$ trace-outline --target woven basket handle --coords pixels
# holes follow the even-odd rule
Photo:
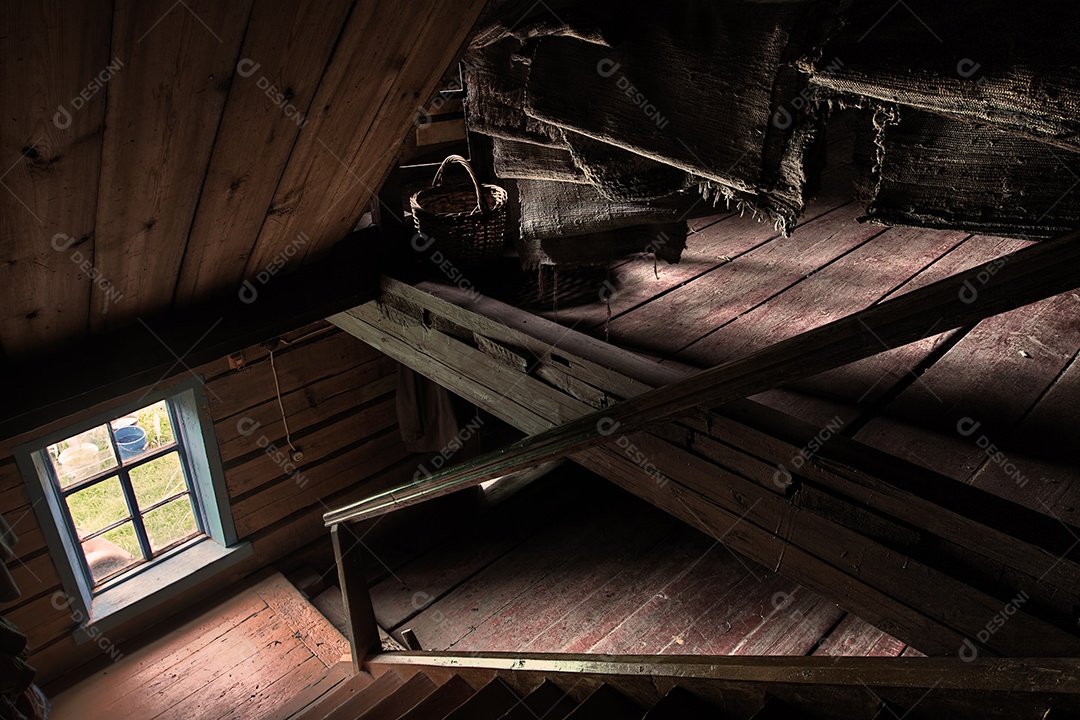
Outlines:
[[[478,211],[486,215],[488,210],[482,200],[481,190],[480,185],[470,164],[465,158],[459,155],[450,155],[443,160],[438,169],[432,182],[431,188],[439,186],[442,182],[444,170],[451,164],[458,164],[464,167],[471,179],[476,193],[477,206],[474,212]]]

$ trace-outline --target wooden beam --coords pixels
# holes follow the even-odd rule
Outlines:
[[[975,268],[840,319],[686,379],[649,392],[435,474],[423,482],[437,487],[452,483],[465,487],[605,443],[614,429],[624,434],[664,420],[685,416],[698,409],[723,405],[801,378],[805,378],[926,337],[978,321],[1079,287],[1080,277],[1074,270],[1080,260],[1080,231],[1019,250],[982,267]],[[327,525],[365,518],[357,507],[344,507],[326,514]],[[348,331],[354,310],[328,318]]]
[[[718,447],[705,431],[685,443],[691,428],[670,422],[648,432],[613,436],[621,442],[574,455],[574,459],[691,525],[722,539],[733,549],[792,578],[927,653],[955,654],[1022,588],[1034,596],[1023,608],[1023,619],[978,646],[981,652],[1022,655],[1045,651],[1071,655],[1080,650],[1070,622],[1059,614],[1035,611],[1038,584],[1026,569],[1027,557],[1050,557],[1035,546],[1012,559],[1014,572],[1001,582],[967,578],[953,565],[941,568],[942,557],[921,551],[924,537],[916,528],[854,505],[873,522],[853,528],[810,505],[806,493],[794,493],[773,483],[777,462],[787,462],[806,442],[777,440],[746,427],[733,434],[770,458],[769,462]],[[648,385],[620,375],[609,368],[634,365],[634,358],[571,354],[567,349],[606,348],[617,356],[622,352],[560,328],[567,346],[538,360],[528,373],[489,354],[483,349],[496,342],[515,353],[530,355],[551,347],[513,328],[521,325],[505,307],[506,326],[391,280],[384,283],[383,303],[357,309],[349,316],[353,331],[386,353],[468,398],[513,425],[532,434],[587,413],[610,398],[647,391]],[[981,572],[988,565],[978,543],[995,532],[968,521],[965,529],[972,532],[970,566]],[[657,468],[652,475],[624,453],[630,442]],[[578,384],[547,383],[545,369],[558,368]],[[402,487],[371,503],[382,503],[381,513],[402,499]],[[940,511],[925,515],[964,528],[963,517],[953,518]],[[557,330],[532,317],[527,327],[542,334]],[[1073,561],[1061,559],[1063,576],[1077,572]],[[820,428],[811,428],[804,436],[813,437]],[[671,482],[659,483],[655,471]],[[721,417],[712,422],[736,423]],[[908,544],[895,546],[896,537]],[[1055,521],[1041,517],[1044,526]]]
[[[682,687],[731,717],[750,717],[769,694],[801,711],[812,712],[815,718],[858,720],[874,718],[883,701],[909,713],[914,707],[919,717],[1009,717],[1018,720],[1041,720],[1048,708],[1073,713],[1080,705],[1080,665],[1073,659],[982,659],[966,663],[958,658],[908,658],[668,656],[513,653],[460,653],[404,652],[375,656],[368,665],[376,677],[393,670],[405,678],[421,672],[439,683],[455,673],[477,687],[497,676],[517,691],[527,691],[546,679],[567,687],[574,700],[580,701],[601,683],[607,683],[648,708],[676,686]]]
[[[362,554],[364,550],[362,542],[352,536],[350,529],[335,526],[331,531],[340,585],[343,594],[344,612],[347,623],[347,635],[350,645],[354,673],[361,672],[365,660],[381,651],[381,642],[363,566]]]
[[[287,275],[252,281],[231,294],[186,310],[166,313],[65,346],[51,349],[48,354],[14,362],[0,385],[5,399],[0,416],[0,438],[7,438],[132,391],[152,386],[164,379],[310,323],[374,297],[378,286],[380,233],[374,228],[347,236],[326,260]]]

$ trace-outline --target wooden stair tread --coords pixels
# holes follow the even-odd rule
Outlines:
[[[417,673],[370,709],[361,715],[335,715],[331,720],[397,720],[425,699],[435,692],[437,686],[424,673]]]
[[[441,720],[466,702],[475,692],[466,680],[455,674],[445,683],[439,687],[413,708],[401,716],[400,720]]]
[[[763,707],[752,716],[751,720],[803,720],[809,716],[798,710],[770,695],[767,697]]]
[[[567,716],[567,720],[639,720],[642,716],[642,710],[632,701],[613,687],[605,683],[592,692],[571,714]]]
[[[643,720],[713,720],[719,717],[716,711],[711,708],[704,702],[680,686],[676,686],[669,691],[655,706],[646,713]]]
[[[356,679],[363,676],[359,675],[343,687],[336,689],[323,700],[303,714],[296,720],[336,720],[342,717],[348,717],[353,720],[361,714],[369,710],[403,684],[403,680],[396,672],[390,671],[364,685],[357,684]]]
[[[521,702],[502,716],[501,720],[535,720],[539,718],[546,720],[564,720],[578,705],[551,680],[545,680],[523,698]]]
[[[260,720],[286,720],[303,717],[303,712],[318,705],[322,701],[352,682],[357,682],[357,690],[370,684],[374,680],[366,673],[353,675],[351,666],[347,663],[338,663],[316,682],[304,688],[269,715],[265,716]]]
[[[447,716],[445,720],[497,720],[519,703],[520,697],[499,678],[495,678],[478,691],[461,706]]]

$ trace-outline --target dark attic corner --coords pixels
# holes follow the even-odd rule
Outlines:
[[[1054,3],[857,0],[502,1],[210,0],[11,0],[0,18],[1,166],[0,361],[0,720],[305,720],[685,718],[992,718],[1058,720],[1080,717],[1080,274],[1080,68],[1072,51],[1080,10]]]

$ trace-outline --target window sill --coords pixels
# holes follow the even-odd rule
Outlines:
[[[189,591],[195,590],[218,574],[253,556],[252,544],[246,542],[227,548],[209,538],[205,537],[181,548],[177,552],[97,595],[92,602],[89,622],[77,628],[74,634],[77,645],[94,640],[104,633]]]

